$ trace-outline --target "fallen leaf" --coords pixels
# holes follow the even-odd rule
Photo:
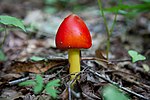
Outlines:
[[[150,71],[150,67],[146,64],[141,65],[143,66],[144,71],[149,72]]]
[[[34,61],[27,61],[23,62],[19,61],[14,61],[16,62],[12,63],[10,70],[9,68],[8,71],[11,71],[19,73],[24,72],[40,73],[46,72],[48,69],[58,66],[63,65],[65,65],[69,62],[66,60],[58,59],[54,60],[50,59],[52,60],[45,60],[33,62]]]
[[[21,92],[17,92],[16,90],[9,89],[5,88],[7,89],[4,89],[2,94],[1,97],[7,97],[8,100],[16,100],[18,98],[23,96]]]
[[[104,56],[106,55],[104,51],[100,50],[96,50],[95,53],[95,55],[97,58],[106,60],[108,59]]]
[[[8,80],[6,81],[10,80],[14,80],[13,79],[21,77],[21,75],[20,74],[12,73],[7,73],[9,74],[5,74],[0,77],[4,80]]]
[[[68,89],[67,88],[65,89],[64,90],[60,95],[60,98],[63,100],[67,100],[68,98],[69,92],[68,94]]]

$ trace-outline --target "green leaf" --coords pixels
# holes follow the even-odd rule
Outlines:
[[[3,51],[0,49],[0,61],[5,61],[6,59],[6,57]]]
[[[45,0],[45,3],[48,4],[53,4],[57,3],[57,0]]]
[[[32,80],[27,80],[27,81],[19,83],[19,86],[32,86],[36,85],[36,82]]]
[[[43,84],[36,84],[33,89],[34,93],[36,94],[40,93],[43,89]]]
[[[45,7],[44,8],[44,12],[48,13],[53,14],[57,12],[57,9],[55,7],[51,6],[47,6]]]
[[[105,86],[104,86],[102,90],[102,94],[103,100],[130,100],[130,99],[127,95],[122,92],[116,87],[112,85],[107,85]]]
[[[133,64],[134,63],[141,60],[145,60],[146,58],[146,57],[133,50],[129,50],[128,53],[131,57],[132,59]]]
[[[21,20],[14,17],[9,16],[5,15],[1,15],[0,18],[0,23],[6,25],[10,25],[21,28],[22,30],[26,32],[26,30],[24,26],[22,21]]]
[[[46,88],[57,86],[60,86],[59,81],[60,83],[60,79],[57,79],[53,80],[48,83],[47,82]]]
[[[59,93],[59,91],[55,89],[49,88],[47,88],[45,89],[47,94],[49,94],[52,98],[56,98],[58,93]]]
[[[43,79],[41,75],[37,74],[36,77],[36,82],[39,84],[43,84]]]
[[[149,72],[150,70],[150,69],[149,65],[145,64],[142,65],[145,72]]]
[[[36,84],[33,89],[34,93],[37,94],[42,91],[42,90],[44,86],[43,81],[43,77],[42,79],[41,75],[37,74],[36,77]]]
[[[1,27],[0,28],[0,32],[4,31],[6,29]]]
[[[49,94],[51,96],[53,97],[51,98],[56,98],[57,97],[57,93],[59,93],[59,91],[57,91],[54,87],[60,86],[59,81],[60,83],[60,79],[56,79],[51,81],[46,85],[45,89],[48,95]]]
[[[33,80],[28,80],[19,84],[19,86],[33,86],[33,90],[35,94],[37,94],[42,91],[42,90],[44,86],[43,81],[43,77],[42,79],[41,75],[37,74],[36,76],[36,80],[35,81]]]
[[[121,4],[117,6],[108,8],[105,8],[104,11],[112,12],[116,12],[118,10],[129,10],[130,13],[131,11],[135,10],[140,12],[144,11],[148,11],[150,7],[150,3],[144,3],[142,4],[128,5]]]
[[[140,0],[146,3],[150,3],[150,0]]]
[[[44,60],[46,59],[41,57],[35,56],[33,56],[29,59],[33,61],[39,61]]]

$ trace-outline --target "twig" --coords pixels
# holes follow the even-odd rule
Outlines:
[[[95,57],[82,57],[81,60],[94,60],[101,61],[106,63],[111,64],[118,62],[120,62],[131,61],[131,59],[119,60],[112,60],[110,59],[109,61],[104,59],[102,59]]]
[[[133,95],[145,100],[150,100],[149,98],[145,97],[144,96],[137,93],[128,89],[124,87],[123,87],[117,83],[112,81],[113,80],[108,79],[101,75],[97,72],[92,71],[94,70],[88,69],[90,72],[102,79],[105,80],[105,81],[110,83],[125,91]]]
[[[19,79],[8,82],[9,85],[14,85],[27,80],[29,79],[29,77],[26,77]]]
[[[72,79],[70,83],[69,81],[68,89],[69,95],[69,100],[73,100],[71,98],[71,92],[75,97],[79,98],[80,97],[80,93],[75,93],[71,88],[79,76],[83,73],[84,73],[84,72],[87,68],[88,67],[84,68],[81,72],[78,73],[77,74],[73,80]],[[72,73],[75,74],[76,74],[76,73]],[[71,74],[70,73],[70,75],[71,75]]]
[[[77,80],[78,77],[83,73],[85,73],[85,69],[86,70],[90,67],[87,67],[85,68],[81,71],[78,73],[77,74],[74,79],[69,83],[72,84],[76,81],[74,80]],[[75,72],[74,74],[76,74]]]
[[[82,92],[82,95],[86,97],[87,98],[89,99],[87,100],[96,100],[94,99],[88,95],[86,93]]]
[[[139,78],[138,76],[125,72],[118,70],[113,70],[111,71],[105,71],[105,73],[109,72],[113,72],[114,74],[118,75],[124,79],[125,80],[134,84],[136,84],[136,85],[141,87],[142,86],[144,87],[142,88],[149,89],[150,89],[150,86],[147,85],[139,82],[130,78],[124,77],[124,75],[128,75],[136,77],[136,79]]]
[[[75,91],[71,89],[72,85],[71,81],[70,83],[69,81],[68,90],[69,95],[68,99],[71,100],[72,100],[72,94],[77,98],[79,99],[81,96],[81,94],[76,92]]]
[[[110,64],[113,63],[118,62],[131,61],[131,59],[119,60],[113,60],[109,59],[109,61],[106,59],[102,59],[95,57],[81,57],[81,60],[95,60],[104,62],[109,64],[110,62]],[[50,61],[54,61],[52,60],[57,61],[68,61],[68,57],[67,59],[64,55],[64,57],[52,56],[48,56],[50,57],[46,57],[45,59]]]
[[[75,91],[71,89],[71,93],[77,98],[79,99],[81,96],[82,95],[78,92],[75,92]]]
[[[128,61],[131,62],[131,59],[126,59],[122,60],[109,60],[114,63],[117,62],[117,63],[120,62],[124,62]]]
[[[71,98],[71,84],[69,83],[68,87],[69,99],[69,100],[73,100]]]
[[[148,72],[144,71],[144,69],[135,65],[131,65],[131,63],[128,67],[127,65],[127,68],[136,72],[140,72],[138,73],[146,75],[149,77],[150,77],[150,72]]]
[[[81,60],[94,60],[101,61],[107,63],[112,63],[107,60],[103,59],[102,59],[95,57],[82,57]]]

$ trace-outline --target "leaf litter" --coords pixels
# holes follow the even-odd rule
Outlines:
[[[131,49],[137,50],[148,57],[150,55],[149,50],[149,38],[146,36],[149,36],[149,31],[145,22],[149,22],[147,19],[146,15],[141,15],[137,20],[133,26],[134,27],[127,30],[128,33],[123,36],[124,31],[117,27],[129,27],[124,25],[124,17],[118,20],[123,23],[116,27],[115,32],[118,34],[111,39],[111,45],[110,60],[106,62],[105,53],[106,35],[104,34],[105,32],[103,24],[98,14],[98,10],[92,10],[83,12],[79,15],[85,18],[88,26],[91,31],[93,40],[93,46],[88,50],[84,50],[82,54],[83,58],[81,59],[82,65],[82,70],[80,74],[81,78],[77,82],[75,89],[69,91],[69,78],[68,69],[69,65],[66,57],[67,51],[61,51],[56,48],[54,42],[54,38],[56,29],[57,29],[55,25],[59,23],[54,23],[54,26],[51,26],[51,29],[47,29],[48,23],[45,24],[45,19],[50,20],[46,22],[48,22],[54,18],[56,20],[61,21],[65,15],[70,12],[60,12],[60,14],[54,16],[45,14],[40,11],[31,11],[29,15],[25,19],[26,22],[30,22],[30,16],[33,17],[34,13],[39,14],[43,17],[35,27],[35,29],[28,33],[21,32],[17,30],[9,31],[9,34],[2,49],[7,58],[6,62],[0,61],[1,69],[0,76],[1,98],[6,99],[21,99],[30,100],[45,99],[49,100],[50,98],[49,96],[43,93],[40,95],[34,95],[30,87],[20,87],[19,88],[17,84],[11,85],[7,83],[11,82],[26,77],[26,76],[32,79],[36,73],[43,73],[44,81],[47,82],[57,78],[61,79],[61,87],[57,89],[60,92],[57,99],[68,99],[71,94],[72,99],[79,98],[85,100],[93,100],[102,98],[101,92],[101,88],[111,82],[115,82],[128,89],[145,97],[145,98],[150,97],[150,83],[149,79],[150,75],[149,68],[149,58],[143,62],[139,62],[132,64],[129,58],[127,51]],[[133,100],[142,99],[136,94],[126,91],[132,98]],[[35,56],[45,58],[34,62],[33,60],[28,58]],[[112,15],[108,15],[108,20],[112,21]],[[100,75],[108,80],[108,81],[98,77],[97,75]],[[145,28],[139,28],[138,24],[139,25],[143,25],[143,23]],[[42,29],[42,25],[47,26]],[[92,20],[93,17],[98,20]],[[136,39],[138,40],[134,39],[136,34]],[[91,70],[95,72],[93,74]],[[92,7],[88,9],[93,9]],[[55,28],[55,30],[51,30]],[[2,83],[6,83],[5,85]],[[61,57],[63,58],[56,58]]]

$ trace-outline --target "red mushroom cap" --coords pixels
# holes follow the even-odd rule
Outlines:
[[[92,40],[90,34],[90,33],[86,25],[82,19],[76,15],[74,14],[72,14],[70,15],[64,19],[64,20],[61,24],[57,32],[55,41],[56,43],[57,48],[62,49],[73,49],[77,48],[75,49],[86,48],[90,48],[92,44]]]

